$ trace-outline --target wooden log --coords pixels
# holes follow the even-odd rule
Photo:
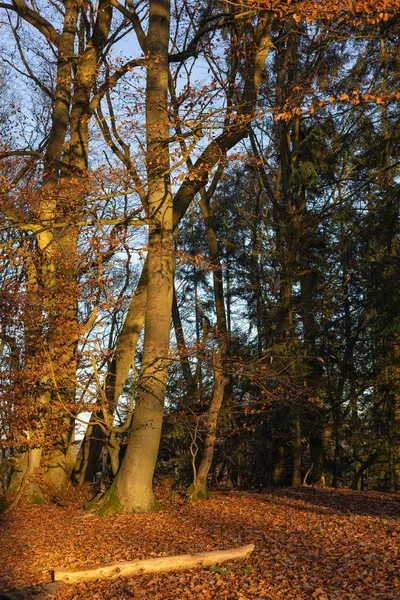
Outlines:
[[[136,576],[144,574],[186,570],[199,567],[210,567],[229,560],[234,560],[247,558],[254,551],[254,544],[249,544],[237,548],[192,554],[179,555],[132,561],[126,561],[109,564],[104,564],[92,566],[84,568],[64,569],[57,569],[52,572],[53,581],[62,581],[69,584],[106,578],[113,579],[123,576]]]

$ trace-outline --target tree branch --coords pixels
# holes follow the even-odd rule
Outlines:
[[[146,35],[143,29],[138,16],[133,6],[129,9],[125,8],[118,0],[110,0],[110,4],[119,11],[131,22],[137,37],[139,44],[141,48],[144,53],[146,52]]]
[[[21,0],[13,0],[11,4],[0,3],[0,8],[2,8],[16,12],[21,18],[32,25],[41,33],[45,36],[48,42],[58,47],[60,38],[60,36],[56,29],[43,17],[38,12],[31,9]]]
[[[136,67],[141,66],[145,66],[146,60],[137,58],[129,61],[119,68],[113,74],[106,78],[104,82],[100,87],[97,93],[93,97],[90,103],[89,108],[92,115],[96,111],[103,96],[112,89],[125,74]]]

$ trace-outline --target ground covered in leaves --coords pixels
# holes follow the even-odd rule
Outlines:
[[[259,494],[235,492],[215,493],[211,499],[190,504],[177,501],[158,513],[99,517],[67,504],[24,507],[6,515],[0,520],[0,592],[50,581],[49,571],[53,569],[221,549],[254,542],[257,548],[248,560],[214,568],[89,583],[64,587],[58,594],[59,600],[120,600],[128,598],[167,600],[219,599],[223,600],[278,599],[400,600],[400,495],[316,489],[308,487],[297,490],[275,490]]]

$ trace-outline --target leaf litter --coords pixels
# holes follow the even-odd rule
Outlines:
[[[255,551],[249,559],[225,564],[212,569],[202,569],[111,580],[101,580],[62,587],[57,596],[58,600],[123,600],[128,598],[146,600],[274,600],[282,598],[296,600],[400,600],[400,495],[303,487],[299,489],[270,490],[264,493],[232,492],[215,493],[211,499],[190,504],[180,501],[169,504],[165,510],[150,514],[140,513],[100,517],[85,512],[70,503],[58,505],[25,506],[4,516],[0,524],[0,592],[49,582],[51,569],[82,567],[96,564],[224,549],[255,542]]]

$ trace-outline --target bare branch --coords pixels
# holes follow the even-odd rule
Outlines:
[[[112,89],[125,74],[136,67],[145,66],[145,60],[136,58],[129,61],[119,68],[113,74],[106,78],[105,82],[101,85],[97,93],[93,97],[89,105],[90,113],[94,114],[98,107],[101,99],[106,93]]]
[[[33,80],[38,87],[47,95],[53,100],[56,99],[54,95],[36,76],[33,72],[29,65],[21,46],[20,39],[15,28],[13,26],[9,18],[10,25],[16,42],[20,57],[27,72],[25,73],[16,67],[12,62],[6,61],[8,63],[18,72],[26,77],[28,77]]]
[[[44,35],[48,42],[58,47],[60,39],[60,36],[56,29],[42,16],[36,11],[28,7],[23,0],[13,0],[12,4],[0,3],[0,8],[2,8],[16,12],[21,18],[35,27],[38,31]]]
[[[146,35],[143,29],[139,18],[132,4],[129,9],[125,8],[118,0],[110,0],[110,4],[119,11],[131,22],[137,37],[140,46],[143,52],[146,52]]]

